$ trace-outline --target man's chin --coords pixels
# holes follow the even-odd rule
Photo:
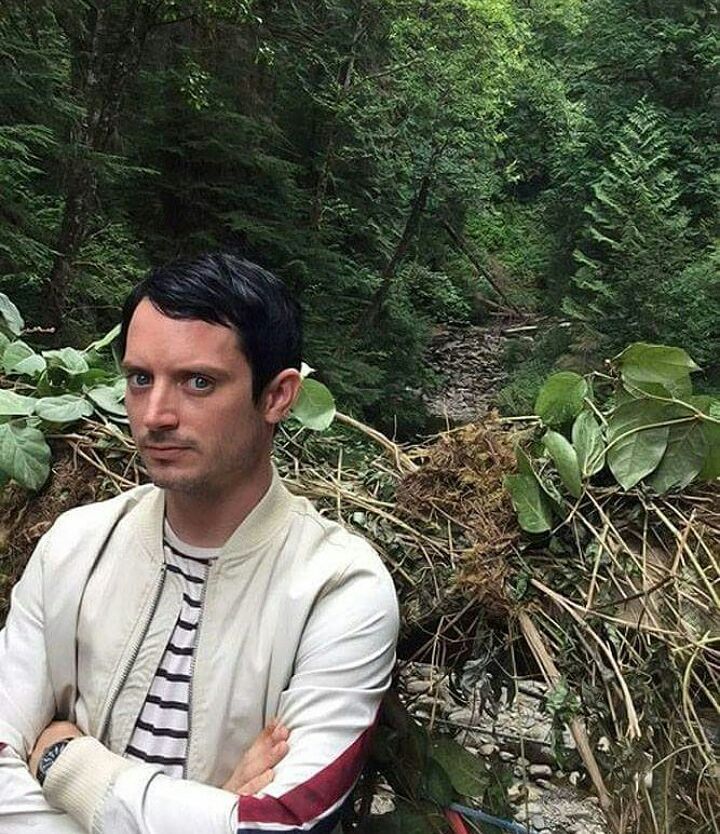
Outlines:
[[[204,479],[183,474],[158,471],[156,467],[147,467],[149,478],[156,487],[171,491],[187,494],[202,494],[205,490],[206,483]]]

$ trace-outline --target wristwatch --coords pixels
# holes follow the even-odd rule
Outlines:
[[[69,742],[73,740],[72,736],[53,743],[45,749],[39,761],[37,768],[37,779],[40,785],[42,786],[51,767],[58,758]]]

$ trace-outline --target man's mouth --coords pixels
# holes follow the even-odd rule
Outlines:
[[[191,447],[187,445],[167,444],[143,444],[142,449],[145,453],[155,457],[168,457],[180,454],[190,449]]]

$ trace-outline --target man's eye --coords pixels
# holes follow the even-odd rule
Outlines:
[[[198,392],[211,390],[214,382],[209,378],[202,375],[197,375],[197,374],[190,377],[188,383],[191,390]]]
[[[135,387],[145,387],[149,385],[151,381],[151,378],[149,374],[142,372],[135,372],[128,374],[127,379],[128,385]]]

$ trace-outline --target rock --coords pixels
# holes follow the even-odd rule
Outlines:
[[[547,693],[548,689],[547,685],[542,682],[529,680],[524,681],[519,681],[517,684],[518,691],[537,699],[544,698]]]
[[[482,756],[488,757],[492,755],[498,751],[497,745],[490,743],[481,745],[478,749],[478,753]]]
[[[508,751],[500,751],[499,756],[500,760],[504,762],[514,761],[514,755]]]
[[[472,325],[445,326],[434,336],[424,362],[444,380],[436,391],[425,393],[423,398],[429,412],[444,419],[446,415],[451,421],[465,423],[476,420],[488,413],[499,390],[505,382],[506,374],[503,367],[504,346],[507,339],[502,333],[501,327],[484,327]]]
[[[395,809],[395,802],[391,796],[383,794],[376,794],[372,800],[370,812],[374,815],[378,813],[378,815],[391,812]]]
[[[448,720],[454,723],[466,726],[470,726],[474,724],[475,716],[472,709],[466,707],[457,709],[448,714]]]
[[[552,777],[552,769],[549,765],[541,764],[533,764],[529,766],[528,772],[531,778],[542,778],[546,779]]]
[[[515,782],[507,789],[507,797],[510,802],[514,804],[518,802],[520,799],[524,799],[526,795],[525,785],[521,782]]]
[[[425,693],[429,691],[432,685],[430,681],[421,679],[415,679],[409,681],[406,685],[407,692],[412,694]]]
[[[545,819],[542,815],[534,815],[531,820],[532,826],[539,831],[546,828],[546,824]]]
[[[552,782],[547,779],[543,778],[536,778],[535,781],[538,787],[547,790],[551,790],[554,786]]]

